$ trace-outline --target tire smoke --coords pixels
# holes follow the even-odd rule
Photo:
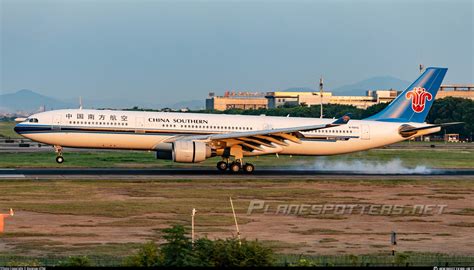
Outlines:
[[[368,174],[431,174],[433,170],[423,165],[418,165],[415,167],[408,167],[404,165],[400,159],[393,159],[385,162],[381,162],[364,160],[363,161],[357,160],[338,160],[336,161],[326,160],[322,158],[316,160],[313,165],[306,166],[306,169],[316,170],[320,171],[343,172],[352,172]]]

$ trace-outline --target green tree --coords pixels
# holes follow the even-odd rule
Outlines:
[[[206,238],[200,238],[195,241],[195,242],[193,246],[193,256],[188,257],[188,261],[189,265],[195,266],[206,267],[214,267],[215,263],[212,259],[215,249],[214,241],[212,241]]]
[[[464,122],[464,124],[449,127],[445,128],[447,133],[458,133],[464,137],[471,138],[474,132],[474,101],[469,99],[446,97],[435,101],[428,115],[427,120],[428,123],[436,123],[459,122]]]
[[[295,267],[313,267],[317,266],[317,263],[311,259],[301,258],[299,260],[295,262],[290,264],[290,266]]]
[[[214,251],[212,257],[213,265],[217,267],[258,267],[271,266],[274,261],[274,255],[271,249],[263,246],[257,241],[250,241],[242,240],[240,245],[238,240],[234,238],[223,240],[221,239],[214,241]]]
[[[137,254],[127,257],[124,261],[124,266],[146,267],[150,267],[157,266],[161,265],[162,260],[159,249],[156,244],[152,241],[151,241],[144,244],[139,250]]]
[[[187,230],[182,225],[176,225],[163,230],[163,238],[167,241],[158,248],[154,242],[147,242],[136,254],[129,257],[124,260],[124,266],[131,266],[145,267],[158,266],[172,266],[176,267],[191,266],[207,267],[266,266],[271,266],[274,261],[274,255],[272,250],[264,246],[257,241],[250,241],[242,240],[241,246],[236,238],[224,239],[218,239],[213,241],[206,238],[198,238],[193,245],[187,236]]]
[[[166,241],[166,243],[161,245],[161,250],[163,257],[163,266],[184,266],[193,265],[195,260],[194,260],[192,252],[192,244],[190,238],[186,236],[187,232],[184,226],[180,225],[175,225],[170,228],[163,229],[163,237]]]
[[[362,116],[361,117],[362,119],[365,118],[372,116],[386,108],[389,104],[390,103],[380,103],[378,104],[372,105],[362,112]]]
[[[405,266],[408,261],[408,260],[410,256],[408,254],[404,253],[399,253],[395,256],[394,261],[397,266]]]

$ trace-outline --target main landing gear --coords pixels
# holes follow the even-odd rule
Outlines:
[[[56,162],[60,164],[62,164],[64,162],[64,158],[62,154],[62,147],[60,146],[56,146],[55,144],[54,148],[57,156],[56,158]]]
[[[250,163],[244,163],[243,165],[242,159],[238,160],[237,160],[230,163],[229,162],[228,160],[218,162],[217,165],[218,170],[223,172],[227,170],[228,170],[233,173],[237,173],[240,171],[242,171],[246,173],[253,173],[255,169],[254,165]]]
[[[233,146],[225,148],[222,156],[223,160],[217,163],[217,167],[219,171],[223,172],[227,170],[233,173],[237,173],[241,171],[249,174],[254,172],[255,168],[252,164],[243,162],[243,155],[242,146],[238,145],[233,145]],[[234,158],[232,162],[230,162],[230,157]]]

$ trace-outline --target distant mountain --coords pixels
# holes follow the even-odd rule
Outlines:
[[[85,97],[82,100],[84,108],[93,109],[102,109],[106,108],[115,109],[121,109],[132,108],[135,106],[142,108],[157,109],[161,108],[163,105],[150,102],[139,102],[131,100],[117,99],[110,98],[106,99],[97,99]],[[69,98],[64,101],[74,104],[76,109],[79,105],[79,98],[77,97],[75,98]]]
[[[389,89],[393,89],[401,91],[402,90],[409,86],[410,82],[393,77],[389,76],[378,76],[374,77],[352,84],[346,85],[330,90],[336,95],[365,95],[366,91],[368,90]]]
[[[289,88],[282,91],[285,92],[313,92],[318,91],[320,90],[316,90],[308,87],[291,87],[293,88]]]
[[[14,93],[4,94],[0,95],[0,108],[6,111],[15,112],[19,111],[34,112],[38,111],[42,106],[46,106],[47,110],[56,109],[70,108],[74,107],[73,104],[66,102],[53,98],[39,94],[30,90],[24,89]]]
[[[31,90],[24,89],[14,93],[4,94],[0,95],[0,112],[19,112],[19,111],[31,113],[39,111],[42,106],[46,106],[46,110],[70,108],[79,108],[79,98],[70,98],[63,100],[57,99],[42,95]],[[82,101],[84,108],[96,108],[103,109],[101,108],[121,109],[132,108],[136,106],[140,108],[153,109],[159,109],[167,107],[174,109],[188,108],[192,110],[201,109],[205,109],[205,104],[204,100],[192,100],[169,104],[160,104],[149,102],[140,102],[128,100],[116,99],[99,99],[83,98]]]

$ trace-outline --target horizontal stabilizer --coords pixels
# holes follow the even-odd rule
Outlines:
[[[433,128],[436,127],[444,127],[461,124],[465,123],[463,122],[452,122],[450,123],[435,124],[433,125],[427,126],[415,128],[414,127],[406,129],[403,129],[404,132],[409,132],[416,131]]]

